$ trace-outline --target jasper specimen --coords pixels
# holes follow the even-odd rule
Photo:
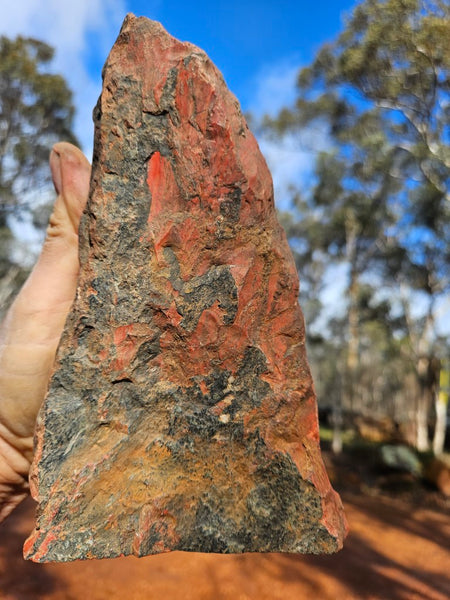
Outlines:
[[[48,393],[38,420],[36,454],[31,476],[32,495],[39,503],[36,528],[25,544],[25,556],[35,561],[56,561],[135,554],[139,556],[174,550],[227,553],[254,552],[333,552],[341,547],[346,528],[340,499],[331,487],[320,456],[315,396],[306,357],[303,319],[298,303],[298,278],[286,238],[276,219],[270,173],[237,103],[209,58],[195,46],[175,40],[158,23],[128,15],[106,63],[102,95],[94,112],[95,142],[90,196],[80,229],[80,273],[78,291],[61,340]]]

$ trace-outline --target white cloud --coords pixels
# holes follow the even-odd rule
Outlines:
[[[265,157],[273,177],[276,205],[280,210],[284,210],[288,209],[291,196],[290,188],[294,186],[298,189],[305,188],[312,174],[314,166],[314,155],[306,150],[299,147],[295,140],[287,136],[284,139],[276,140],[267,139],[263,137],[258,140],[262,151]]]
[[[281,108],[292,105],[296,96],[296,80],[299,69],[299,61],[293,57],[288,59],[284,59],[278,63],[265,66],[259,72],[251,83],[251,96],[249,109],[257,119],[265,115],[269,115],[273,117],[279,112]]]
[[[274,139],[263,134],[257,135],[260,147],[268,163],[274,182],[276,205],[281,209],[287,209],[291,195],[290,189],[293,185],[298,189],[303,190],[310,186],[313,174],[317,152],[331,146],[331,143],[327,135],[326,126],[315,125],[306,127],[303,131],[289,134],[280,139]],[[283,60],[278,63],[266,66],[258,73],[250,84],[252,94],[248,109],[257,123],[266,115],[275,118],[281,109],[293,107],[297,96],[296,83],[297,75],[301,65],[298,57],[292,57]]]
[[[77,110],[75,121],[75,132],[86,154],[90,158],[92,152],[93,130],[91,113],[101,89],[100,69],[119,31],[122,20],[126,13],[125,0],[75,0],[71,1],[51,0],[16,0],[16,2],[4,3],[2,7],[2,17],[0,21],[0,34],[14,37],[19,34],[43,40],[54,47],[56,51],[53,70],[64,76],[74,94],[74,103]],[[97,71],[88,71],[87,62],[93,59],[91,45],[95,46],[94,50],[100,54]]]

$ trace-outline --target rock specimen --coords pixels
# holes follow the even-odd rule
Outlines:
[[[227,553],[254,551],[332,553],[341,547],[346,527],[340,499],[330,486],[320,455],[314,391],[306,358],[303,320],[298,303],[298,277],[285,237],[276,219],[271,178],[265,162],[233,96],[207,56],[195,46],[175,40],[158,23],[128,15],[105,66],[103,90],[94,114],[96,128],[91,193],[80,231],[81,271],[77,295],[62,336],[49,391],[38,421],[36,455],[31,477],[32,494],[39,503],[36,528],[25,544],[25,556],[35,561],[56,561],[135,554],[139,556],[173,550]]]

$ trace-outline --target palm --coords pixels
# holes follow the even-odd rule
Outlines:
[[[50,160],[52,175],[58,195],[50,222],[45,243],[40,258],[9,312],[0,330],[0,520],[26,495],[27,477],[33,450],[33,434],[37,413],[44,397],[56,350],[67,314],[75,294],[78,271],[78,225],[88,194],[90,165],[80,150],[67,143],[56,144]],[[10,498],[5,506],[5,497]]]

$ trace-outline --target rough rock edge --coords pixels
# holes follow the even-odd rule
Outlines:
[[[308,413],[308,427],[303,425],[306,434],[302,441],[304,447],[301,454],[302,464],[297,450],[292,456],[288,443],[283,451],[283,441],[279,439],[275,429],[266,433],[265,443],[273,437],[280,453],[279,457],[283,455],[297,467],[305,484],[310,481],[319,494],[322,511],[322,516],[319,521],[323,527],[322,534],[326,531],[329,537],[327,543],[314,546],[313,541],[305,549],[299,544],[286,547],[264,547],[262,551],[288,551],[333,552],[340,548],[346,532],[346,526],[339,497],[331,488],[318,452],[318,434],[317,415],[315,410]],[[195,60],[201,61],[219,82],[224,80],[203,52],[191,44],[182,44],[167,34],[160,24],[128,15],[125,20],[119,37],[104,68],[105,79],[104,89],[97,112],[98,119],[107,100],[108,74],[108,70],[114,69],[115,61],[120,59],[120,46],[129,43],[133,35],[155,36],[162,47],[173,46],[175,50],[184,52]],[[70,539],[66,545],[62,536],[55,535],[59,528],[53,527],[52,516],[48,525],[50,529],[44,532],[43,526],[46,508],[41,505],[38,517],[39,525],[24,546],[25,556],[37,562],[52,560],[64,561],[79,558],[90,558],[89,552],[77,549],[77,553],[70,553]],[[101,130],[101,123],[96,135],[96,149],[94,153],[94,170],[89,204],[80,235],[80,253],[84,277],[89,268],[89,260],[92,256],[92,246],[97,244],[97,253],[103,244],[101,238],[92,239],[93,232],[92,223],[97,186],[105,182],[101,172],[102,166],[108,174],[108,163],[109,149],[105,144],[105,132]],[[37,432],[37,451],[32,470],[31,481],[33,496],[44,505],[47,497],[42,492],[42,464],[46,432],[44,424],[49,418],[51,407],[51,395],[50,401],[46,401],[40,414]],[[267,169],[262,157],[257,153],[257,145],[248,129],[242,129],[242,136],[251,141],[247,142],[253,153],[248,163],[243,165],[243,171],[247,176],[247,181],[243,182],[243,188],[254,186],[261,197],[260,174]],[[162,106],[162,102],[169,102],[174,99],[169,97],[173,90],[167,89],[159,90],[159,99],[155,97],[156,88],[142,98],[145,112],[156,116],[166,110],[172,120],[177,118],[176,114],[170,114],[169,108]],[[74,333],[74,317],[72,313],[68,320],[58,354],[58,358],[52,383],[53,390],[58,387],[58,370],[64,359],[64,350],[74,342],[71,338]],[[199,551],[203,547],[189,547],[177,545],[176,536],[173,532],[168,536],[169,546],[164,544],[151,548],[133,545],[131,552],[139,556],[148,553],[179,549]],[[189,316],[192,312],[192,300],[189,296],[189,291],[185,291],[186,303],[177,305],[177,311],[183,316],[185,328],[194,329],[198,324],[198,315]],[[233,233],[233,219],[234,201],[230,201],[221,213],[228,221],[219,233],[225,238]],[[81,279],[74,310],[80,307],[82,292],[83,276]],[[158,188],[153,177],[152,206],[157,204]],[[98,551],[92,557],[117,556],[122,552],[111,554],[107,548],[104,554]],[[311,385],[309,372],[305,363],[303,375],[306,381],[306,388]],[[212,277],[223,283],[223,278],[226,274],[224,269],[220,273],[216,271]],[[168,178],[161,183],[163,190],[175,184]],[[314,402],[313,391],[304,389],[304,396]],[[183,278],[172,272],[172,277],[181,287]],[[211,551],[227,552],[231,550],[212,545]],[[236,547],[231,551],[258,551],[245,545],[241,550]],[[52,544],[59,542],[63,549],[52,551]],[[273,198],[269,198],[266,210],[273,210]],[[160,162],[164,165],[162,149],[156,168],[160,170]],[[250,161],[255,158],[260,162],[255,169],[250,165]],[[291,260],[285,241],[284,259]],[[233,320],[233,305],[228,308],[229,320]],[[49,463],[49,453],[47,448],[45,460]],[[315,468],[305,466],[310,461]],[[283,233],[279,231],[281,237],[283,245]],[[152,156],[159,154],[154,150]],[[184,290],[180,287],[181,297]],[[132,128],[134,123],[127,123]]]

